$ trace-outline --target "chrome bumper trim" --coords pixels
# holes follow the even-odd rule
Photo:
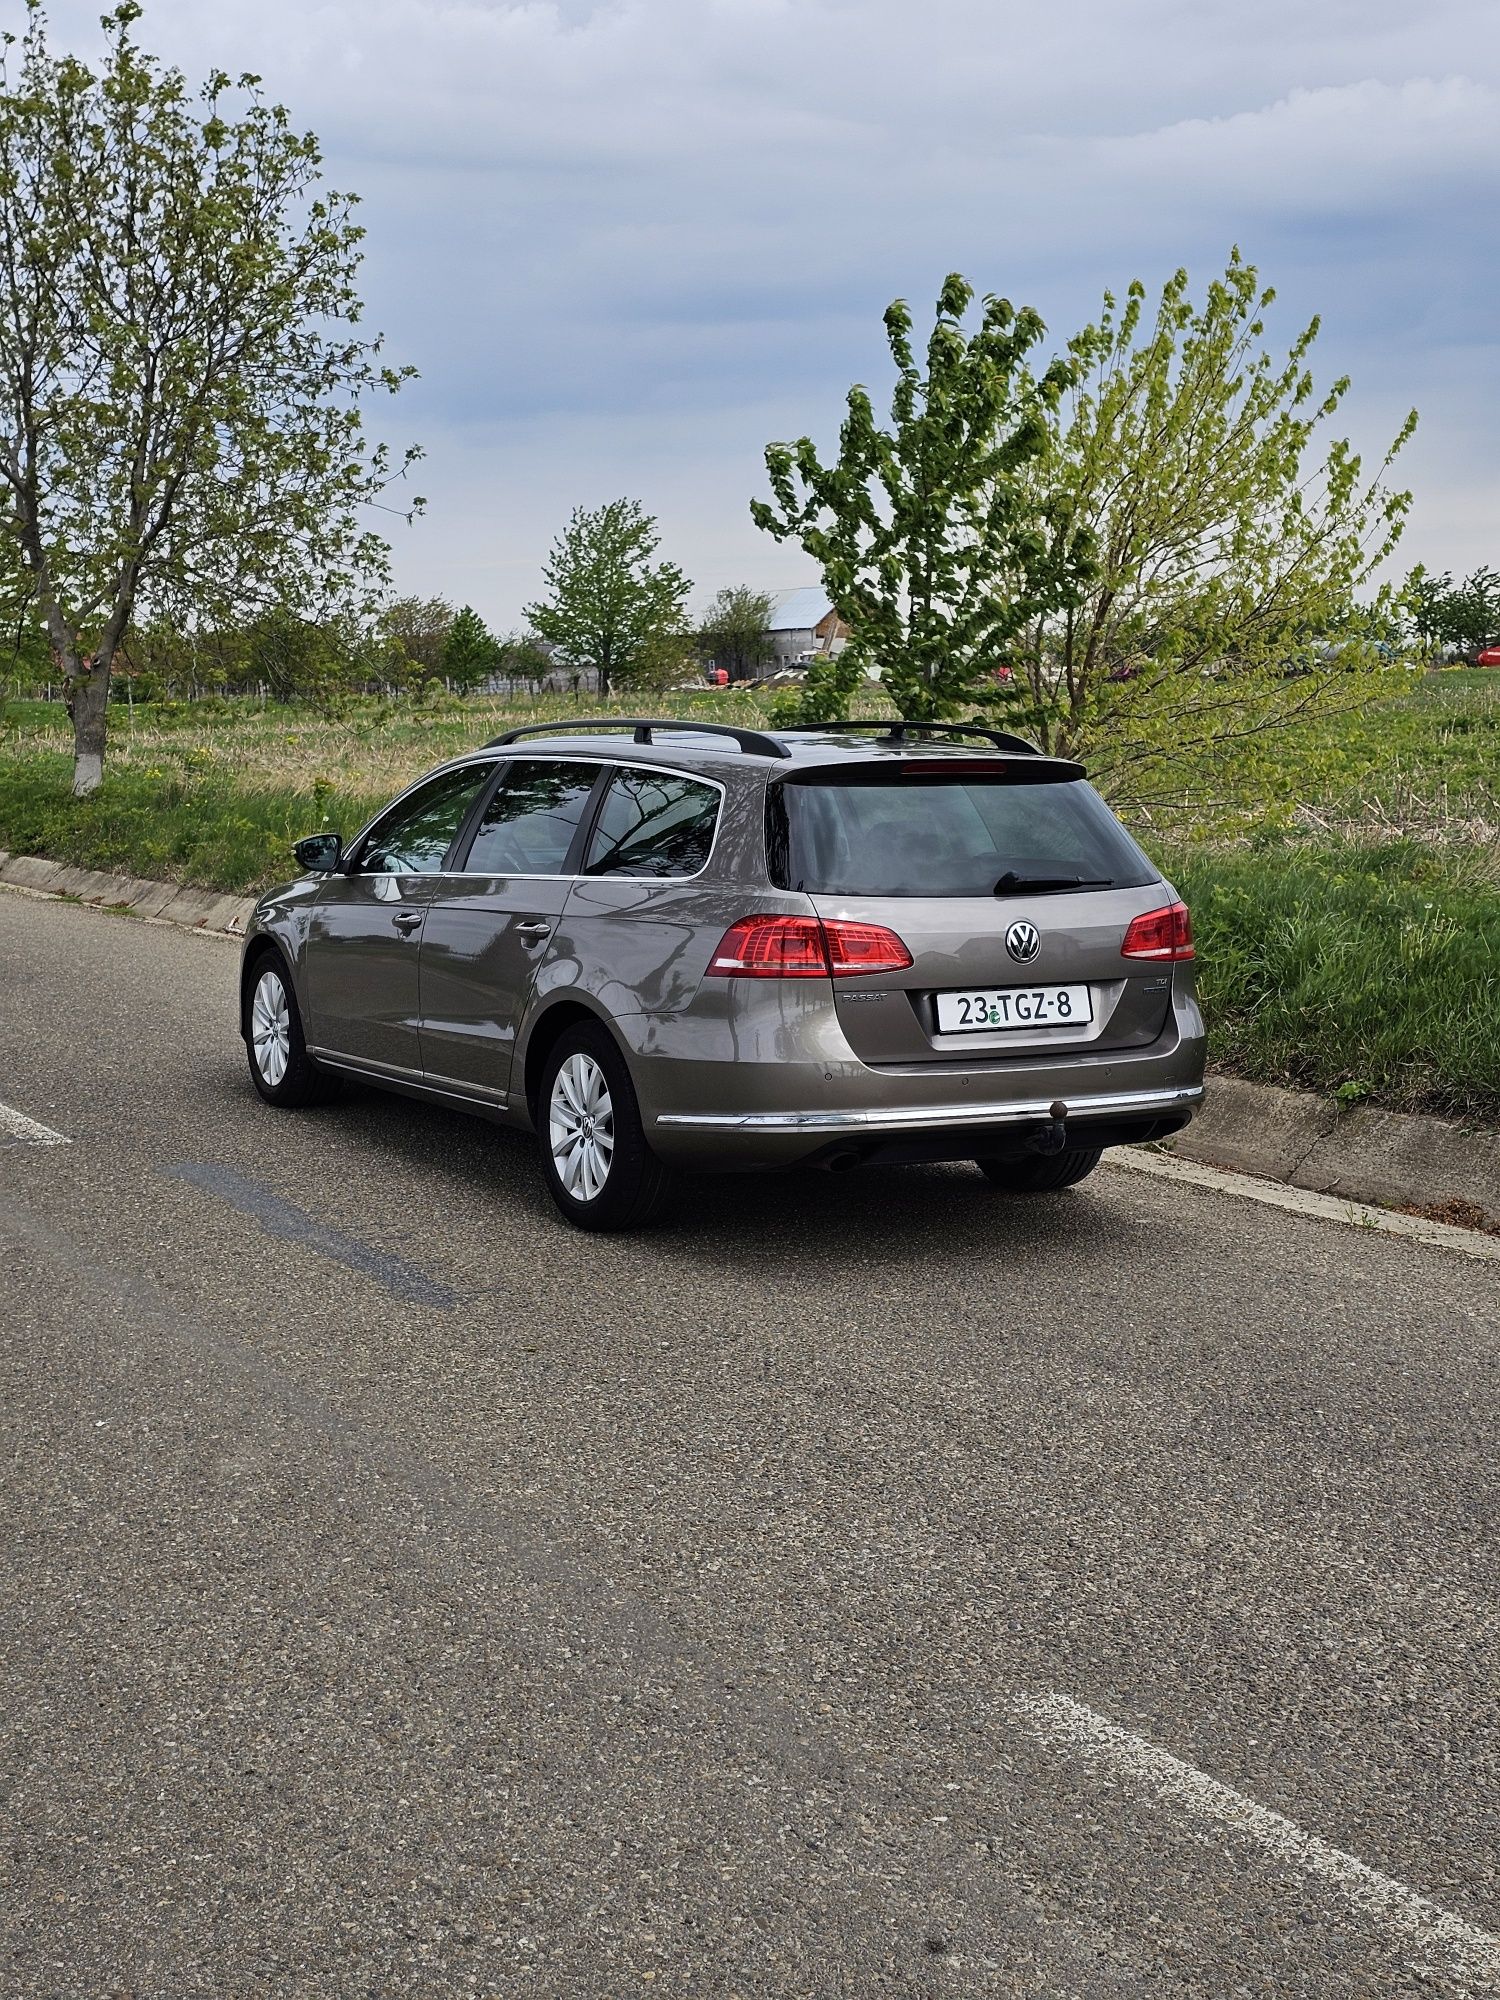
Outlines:
[[[659,1114],[654,1122],[661,1127],[760,1132],[862,1131],[977,1124],[1006,1124],[1049,1120],[1054,1098],[926,1107],[902,1107],[886,1110],[785,1111],[727,1114]],[[1205,1089],[1200,1085],[1061,1098],[1069,1118],[1190,1108],[1202,1102]]]

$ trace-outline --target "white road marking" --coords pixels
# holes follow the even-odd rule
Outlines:
[[[1439,1907],[1425,1897],[1237,1791],[1065,1695],[1045,1691],[1017,1698],[1017,1712],[1045,1741],[1083,1754],[1143,1783],[1166,1802],[1243,1834],[1283,1864],[1316,1876],[1339,1888],[1357,1910],[1420,1949],[1440,1951],[1469,1977],[1500,1979],[1500,1939]]]
[[[0,1145],[28,1144],[49,1146],[72,1143],[67,1137],[29,1118],[5,1104],[0,1103]]]
[[[1362,1203],[1134,1147],[1112,1149],[1104,1155],[1107,1165],[1206,1188],[1310,1217],[1337,1222],[1349,1227],[1403,1236],[1482,1260],[1500,1261],[1500,1237]]]

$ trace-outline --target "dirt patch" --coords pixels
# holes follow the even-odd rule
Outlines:
[[[1398,1204],[1398,1212],[1423,1219],[1494,1236],[1500,1238],[1500,1222],[1475,1203],[1459,1198],[1454,1198],[1434,1205]]]

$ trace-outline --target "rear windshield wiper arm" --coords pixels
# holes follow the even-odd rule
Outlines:
[[[994,885],[993,893],[998,897],[1015,893],[1056,891],[1087,887],[1114,887],[1113,878],[1086,878],[1075,876],[1023,876],[1012,870],[1003,874]]]

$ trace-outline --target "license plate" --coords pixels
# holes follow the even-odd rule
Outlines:
[[[1091,988],[1085,984],[1034,988],[974,989],[936,994],[937,1026],[940,1033],[985,1032],[1065,1025],[1088,1025],[1092,1019]]]

